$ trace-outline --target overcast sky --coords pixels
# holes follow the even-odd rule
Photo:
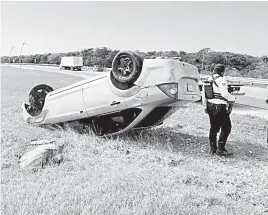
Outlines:
[[[217,51],[228,51],[257,56],[268,55],[268,2],[144,2],[48,2],[2,2],[1,33],[1,55],[9,55],[11,47],[16,46],[11,55],[19,55],[20,50],[23,42],[29,43],[23,47],[23,54],[49,53],[73,51],[79,51],[86,48],[107,47],[114,49],[126,49],[146,51],[153,50],[171,50],[191,52],[195,52],[207,47]]]

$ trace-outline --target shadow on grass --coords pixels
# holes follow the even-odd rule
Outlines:
[[[171,152],[176,153],[181,153],[187,156],[210,157],[209,152],[209,144],[207,136],[196,136],[189,134],[183,133],[178,130],[183,127],[180,125],[175,125],[174,127],[170,127],[162,128],[164,127],[149,129],[133,130],[117,135],[104,138],[111,139],[115,139],[119,138],[123,140],[127,143],[139,147],[144,148],[148,148],[158,150],[162,150]],[[245,138],[245,142],[235,141],[228,141],[226,146],[228,150],[234,153],[234,155],[230,157],[233,160],[245,160],[264,161],[268,161],[268,151],[267,147],[254,144],[248,142]],[[73,124],[69,124],[66,128],[73,130],[78,133],[82,135],[90,135],[94,137],[94,133],[84,126],[78,123]]]
[[[159,128],[144,130],[131,131],[125,134],[121,134],[120,137],[121,138],[136,145],[143,147],[148,147],[153,148],[157,150],[167,150],[171,152],[177,153],[181,153],[185,155],[190,156],[209,157],[209,146],[208,137],[204,136],[196,136],[175,131],[174,127],[170,128]],[[233,141],[228,141],[226,147],[229,150],[235,154],[229,158],[233,160],[241,160],[268,161],[268,151],[267,147],[253,144],[246,141],[245,142]]]

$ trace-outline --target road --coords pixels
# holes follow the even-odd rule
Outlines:
[[[233,110],[232,114],[233,113],[243,115],[249,115],[263,118],[267,120],[268,122],[268,110],[264,109],[257,108],[244,105],[240,104],[235,104]]]
[[[245,87],[241,87],[241,91],[246,93],[246,96],[235,96],[237,97],[236,104],[235,104],[233,109],[233,113],[242,114],[247,114],[255,116],[264,118],[268,120],[268,104],[265,103],[265,99],[267,99],[268,95],[268,89],[254,87],[250,87],[244,86]],[[59,67],[45,66],[22,65],[21,69],[24,70],[35,70],[44,71],[61,74],[70,75],[82,78],[89,78],[93,76],[98,76],[103,74],[103,72],[83,71],[60,70]],[[15,67],[19,68],[19,65],[11,65],[11,67]],[[8,67],[8,65],[1,65],[4,67]]]
[[[47,66],[29,65],[22,65],[21,68],[23,71],[24,69],[31,70],[35,70],[51,72],[56,73],[68,75],[70,75],[83,78],[88,78],[94,76],[102,75],[104,73],[102,72],[84,71],[78,71],[62,70],[58,68],[60,67],[51,66]],[[11,67],[20,68],[20,65],[11,65]],[[4,67],[9,67],[9,65],[5,64],[7,65],[1,65]]]

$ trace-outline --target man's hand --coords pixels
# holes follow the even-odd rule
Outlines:
[[[230,114],[231,114],[233,106],[233,104],[236,102],[234,101],[230,101],[229,103],[228,101],[227,109],[227,113]]]

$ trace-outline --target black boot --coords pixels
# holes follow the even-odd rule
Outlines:
[[[225,149],[226,141],[222,141],[220,140],[218,144],[218,149],[216,150],[216,154],[220,156],[230,156],[234,154],[232,153],[227,151],[226,147]]]
[[[210,154],[212,154],[212,155],[216,153],[217,149],[217,145],[216,142],[210,142]]]

